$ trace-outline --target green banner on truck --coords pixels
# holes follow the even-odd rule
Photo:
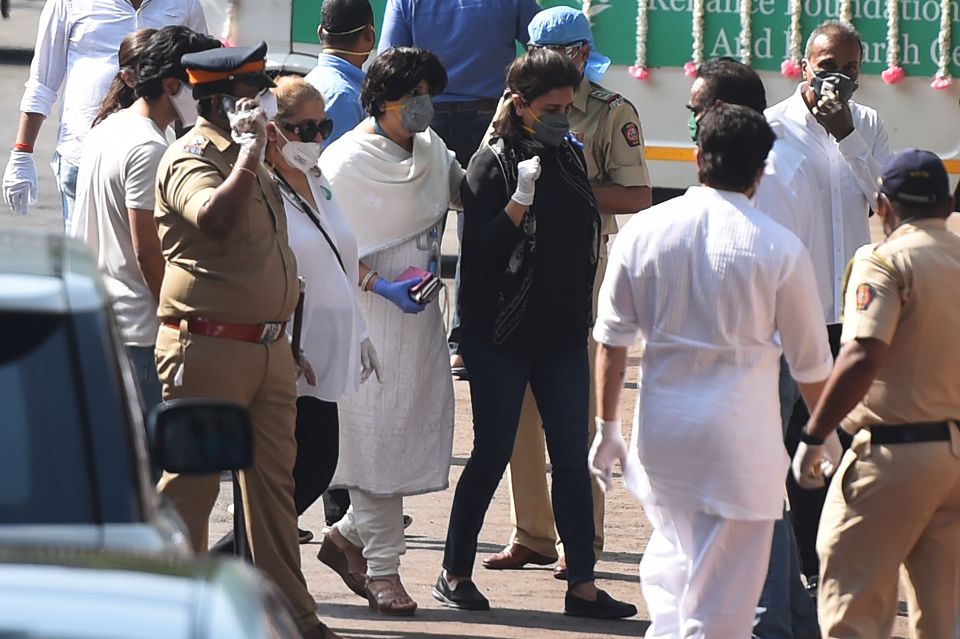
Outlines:
[[[887,67],[888,6],[895,6],[899,17],[900,64],[908,76],[933,76],[937,70],[942,0],[852,0],[851,7],[854,24],[862,34],[865,46],[864,73],[878,74]],[[681,67],[692,58],[692,16],[694,0],[648,0],[647,67]],[[619,65],[633,65],[636,56],[637,6],[636,0],[591,0],[587,9],[591,12],[597,48]],[[778,71],[789,50],[790,0],[751,0],[752,65],[759,70]],[[704,0],[704,57],[739,56],[740,0]],[[316,31],[322,0],[293,0],[293,42],[317,44]],[[839,16],[840,0],[801,0],[803,40],[819,22]],[[960,74],[960,30],[956,27],[960,16],[960,0],[949,0],[953,44],[947,54],[951,74]],[[379,32],[386,1],[372,0]],[[541,5],[545,7],[561,4],[581,8],[582,4],[574,0],[542,0]],[[448,0],[454,5],[460,0]]]

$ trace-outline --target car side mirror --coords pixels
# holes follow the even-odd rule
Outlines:
[[[206,474],[246,468],[252,464],[253,452],[253,432],[252,423],[246,409],[236,404],[212,400],[188,398],[162,402],[151,411],[150,417],[155,435],[155,455],[157,463],[168,472],[180,474]]]

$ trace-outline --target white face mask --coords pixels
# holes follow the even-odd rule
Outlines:
[[[278,104],[276,96],[271,90],[267,89],[257,97],[257,99],[266,116],[268,121],[272,121],[278,114]]]
[[[193,98],[192,89],[186,82],[181,81],[180,86],[177,92],[169,96],[170,100],[179,120],[184,127],[189,127],[194,125],[198,117],[197,101]]]
[[[291,141],[277,129],[277,134],[287,142],[280,150],[281,155],[286,162],[291,166],[305,173],[317,168],[317,164],[321,153],[321,145],[316,142],[304,142],[297,140]]]

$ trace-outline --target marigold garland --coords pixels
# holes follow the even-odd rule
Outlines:
[[[951,0],[941,0],[940,5],[941,14],[939,38],[938,42],[939,48],[938,70],[931,84],[932,88],[939,90],[945,89],[951,85],[953,81],[949,69],[949,58],[948,58],[952,43]]]
[[[636,53],[635,64],[629,67],[629,72],[631,76],[638,80],[646,80],[649,76],[649,72],[646,66],[646,49],[648,25],[647,5],[646,0],[638,0],[637,4],[636,33]]]
[[[684,65],[684,72],[687,77],[694,78],[696,75],[696,68],[703,62],[704,16],[704,0],[693,0],[692,28],[693,43],[692,48],[692,60],[688,62]]]
[[[752,49],[752,39],[751,22],[752,4],[751,0],[740,0],[740,25],[741,29],[739,38],[741,62],[746,65],[751,65]]]
[[[788,57],[781,64],[781,74],[788,78],[794,79],[800,76],[801,71],[800,64],[802,57],[802,35],[801,28],[802,6],[802,0],[790,0],[790,29]]]

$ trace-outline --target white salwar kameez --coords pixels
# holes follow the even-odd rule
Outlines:
[[[402,524],[402,497],[444,490],[448,485],[453,442],[454,398],[442,312],[436,299],[418,314],[406,314],[393,303],[371,292],[362,292],[359,300],[371,339],[378,349],[383,383],[368,383],[339,403],[341,442],[339,465],[330,486],[350,489],[352,506],[336,529],[355,545],[363,546],[370,577],[396,574],[400,557],[405,551]],[[382,135],[364,132],[362,123],[324,151],[319,164],[359,242],[359,259],[385,279],[394,280],[410,266],[426,269],[439,259],[439,235],[431,242],[431,231],[438,231],[452,202],[457,204],[463,171],[437,134],[430,130],[415,135],[412,155]]]
[[[685,194],[632,219],[621,231],[614,244],[601,292],[594,339],[608,346],[627,347],[640,335],[644,345],[630,455],[624,475],[628,487],[640,500],[655,529],[641,564],[642,584],[652,623],[646,637],[741,639],[749,638],[756,606],[767,569],[773,524],[782,514],[783,481],[790,463],[782,443],[777,385],[781,345],[794,377],[801,383],[823,381],[832,364],[810,257],[797,237],[752,206],[744,195],[694,186]]]

